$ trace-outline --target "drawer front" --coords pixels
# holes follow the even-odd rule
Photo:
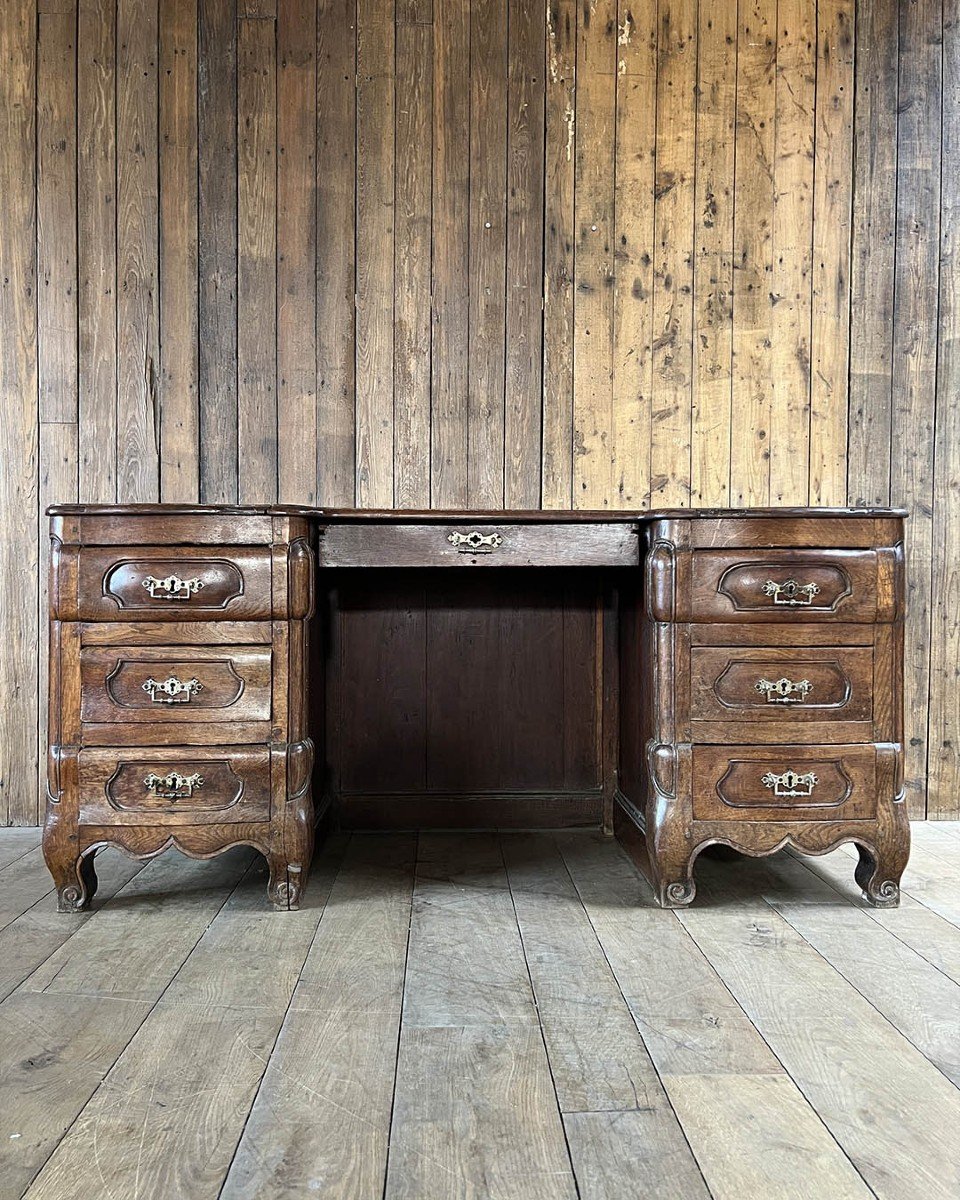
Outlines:
[[[693,553],[691,592],[691,619],[695,621],[824,621],[875,622],[878,618],[878,557],[874,551],[796,550],[756,551],[697,551]]]
[[[273,615],[271,554],[267,548],[236,547],[141,547],[126,549],[115,547],[87,547],[80,549],[77,581],[78,617],[82,619],[183,621],[199,618],[206,620],[268,618]]]
[[[821,821],[874,819],[876,815],[876,751],[873,745],[845,746],[693,746],[693,816],[700,821]]]
[[[181,647],[139,646],[131,647],[85,647],[81,652],[81,719],[87,722],[135,724],[180,723],[189,724],[225,721],[269,721],[271,716],[271,649],[263,646],[224,647],[185,646]]]
[[[691,651],[691,718],[696,721],[780,723],[786,721],[799,725],[827,721],[872,721],[873,709],[873,647],[748,648],[732,647],[693,647]]]
[[[639,564],[639,537],[635,524],[613,523],[549,525],[471,524],[391,525],[346,524],[328,527],[321,535],[319,554],[322,567],[425,567],[570,566],[574,567],[635,566]]]
[[[92,824],[201,824],[270,819],[270,755],[265,746],[251,749],[171,748],[87,749],[79,754],[80,820]]]

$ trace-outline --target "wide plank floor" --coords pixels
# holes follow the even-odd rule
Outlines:
[[[246,849],[203,864],[169,854],[143,867],[109,850],[97,860],[102,887],[90,914],[58,916],[34,830],[0,830],[0,1200],[184,1200],[319,1197],[329,1200],[522,1200],[642,1198],[957,1200],[960,1180],[960,825],[914,825],[914,849],[899,910],[869,910],[858,897],[850,847],[821,858],[700,859],[696,905],[680,914],[656,909],[649,889],[616,843],[593,834],[337,835],[315,863],[306,904],[298,914],[266,910],[264,864]]]

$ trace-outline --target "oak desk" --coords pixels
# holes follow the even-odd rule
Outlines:
[[[902,792],[903,514],[895,510],[684,510],[637,513],[582,512],[456,513],[146,505],[57,507],[51,510],[49,783],[44,852],[64,911],[81,909],[96,889],[93,852],[107,844],[147,858],[171,846],[207,858],[239,843],[255,846],[270,862],[269,898],[280,908],[296,907],[307,876],[317,822],[355,828],[602,828],[622,839],[667,907],[694,899],[693,863],[701,849],[718,842],[758,856],[788,844],[814,855],[851,840],[860,850],[857,879],[872,904],[895,904],[910,844]]]

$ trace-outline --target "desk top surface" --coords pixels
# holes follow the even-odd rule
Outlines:
[[[303,516],[326,522],[428,523],[454,521],[467,521],[485,523],[604,523],[686,519],[801,518],[886,518],[907,516],[906,509],[898,507],[777,507],[755,508],[679,508],[636,510],[388,510],[325,508],[289,505],[246,506],[183,504],[67,504],[51,506],[47,511],[48,515],[58,516],[69,515],[200,515]]]

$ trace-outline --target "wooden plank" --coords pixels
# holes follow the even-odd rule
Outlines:
[[[769,297],[773,260],[772,256],[774,140],[776,105],[776,0],[749,0],[739,8],[737,40],[737,97],[734,205],[733,387],[730,467],[730,503],[751,506],[770,503],[770,440],[772,392],[769,352],[772,333]]]
[[[847,456],[848,502],[859,505],[887,504],[890,493],[892,352],[896,229],[899,0],[875,0],[859,7],[856,20],[854,153],[852,230],[849,427]]]
[[[159,177],[160,181],[160,328],[163,350],[159,385],[162,416],[160,431],[160,489],[164,502],[196,502],[200,499],[199,332],[199,294],[203,285],[199,279],[198,208],[198,132],[197,87],[198,83],[197,0],[171,0],[160,7]]]
[[[955,982],[960,982],[960,929],[906,892],[901,892],[900,908],[881,910],[863,905],[861,891],[854,881],[850,857],[841,851],[832,854],[816,858],[805,857],[797,859],[807,871],[828,882],[833,889],[846,899],[857,904],[868,917],[896,936],[898,940],[920,954],[943,974]]]
[[[9,1133],[0,1146],[0,1162],[5,1197],[20,1196],[33,1180],[102,1080],[107,1068],[117,1059],[146,1016],[150,1006],[145,1000],[134,1003],[110,998],[98,998],[97,1002],[78,1002],[77,997],[33,995],[16,992],[2,1003],[0,1029],[3,1065],[0,1069],[0,1090]],[[85,1178],[87,1188],[103,1186],[94,1164],[92,1177]]]
[[[905,734],[904,745],[904,783],[911,816],[925,815],[928,738],[927,715],[930,679],[931,593],[934,487],[934,422],[936,403],[938,279],[940,223],[941,8],[930,0],[919,0],[901,12],[896,265],[893,362],[893,413],[890,500],[909,507],[909,536],[906,541],[908,621],[905,628],[904,669]]]
[[[697,0],[664,0],[658,10],[659,35],[657,52],[656,163],[653,262],[653,365],[654,399],[651,428],[651,506],[685,506],[690,503],[693,310],[693,259],[696,156],[697,34]]]
[[[36,721],[38,613],[38,451],[36,291],[36,211],[35,207],[36,109],[35,4],[0,5],[0,193],[4,198],[0,214],[0,408],[5,416],[0,425],[0,509],[3,513],[3,535],[0,539],[0,608],[4,652],[0,657],[0,692],[6,699],[0,710],[0,824],[35,824],[38,751]]]
[[[37,640],[36,652],[38,660],[37,673],[36,711],[31,725],[37,729],[39,741],[37,759],[36,788],[26,796],[25,813],[30,824],[40,823],[42,806],[47,794],[47,757],[43,750],[47,742],[49,641],[45,629],[48,608],[50,540],[46,533],[47,519],[41,515],[40,527],[38,584],[39,598],[38,626],[45,630]],[[52,504],[74,502],[78,495],[78,425],[73,422],[63,423],[41,423],[39,430],[39,453],[40,471],[38,508],[40,515]]]
[[[16,1195],[34,1178],[78,1116],[232,891],[250,858],[250,851],[239,851],[209,862],[186,862],[175,854],[149,864],[122,889],[121,896],[88,920],[21,987],[0,1004],[3,1073],[0,1077],[0,1103],[4,1111],[16,1111],[25,1137],[0,1141],[0,1168],[5,1185]],[[103,1181],[94,1159],[70,1181],[45,1176],[33,1182],[39,1194],[66,1195],[68,1188],[88,1189],[91,1177]],[[114,1112],[133,1097],[106,1090],[105,1097]],[[135,910],[138,920],[138,952],[131,954],[130,915]],[[180,1013],[179,1036],[185,1027]]]
[[[698,73],[696,191],[694,206],[693,371],[691,478],[691,505],[724,505],[729,504],[732,413],[734,176],[736,137],[737,58],[737,22],[735,6],[721,5],[700,8],[698,40]]]
[[[682,1076],[670,1081],[671,1099],[702,1170],[712,1197],[775,1195],[793,1200],[809,1200],[818,1195],[857,1200],[868,1200],[873,1194],[792,1081],[785,1076],[730,1075],[718,1077]],[[791,1130],[785,1139],[784,1128]]]
[[[635,1110],[565,1113],[562,1121],[580,1195],[595,1200],[616,1200],[625,1195],[702,1197],[708,1196],[701,1174],[684,1139],[663,1145],[660,1111],[641,1108]]]
[[[960,928],[960,863],[953,858],[915,846],[902,881],[902,889],[919,901],[926,907]]]
[[[573,1197],[576,1191],[497,837],[482,835],[468,840],[436,835],[421,837],[409,947],[385,1198],[443,1195],[454,1176],[465,1194],[499,1194],[518,1197]]]
[[[960,836],[960,822],[948,820],[939,821],[928,819],[922,822],[916,822],[911,825],[911,839],[921,845],[930,845],[935,844],[945,847],[949,846],[951,854],[957,850],[953,844]]]
[[[519,835],[501,838],[516,913],[554,1083],[581,1195],[616,1195],[615,1187],[640,1194],[666,1194],[671,1190],[689,1197],[706,1196],[700,1173],[594,931],[552,838],[545,835]]]
[[[934,494],[935,506],[932,539],[932,609],[927,813],[933,817],[957,819],[960,814],[960,760],[956,733],[960,726],[960,704],[955,683],[960,673],[960,586],[960,493],[955,483],[960,476],[960,414],[954,401],[960,387],[960,148],[960,22],[954,6],[950,20],[944,22],[940,269],[937,344],[938,361]]]
[[[35,887],[32,876],[27,877],[29,891],[34,894],[44,882],[47,887],[40,897],[0,931],[0,1000],[9,995],[80,928],[95,917],[105,903],[119,891],[143,868],[143,864],[117,852],[97,856],[98,890],[91,908],[65,921],[57,909],[56,895],[42,858],[30,856],[32,872],[39,878]],[[0,895],[4,885],[0,881]]]
[[[277,43],[278,65],[277,102],[278,149],[277,224],[278,449],[279,499],[283,502],[316,504],[318,470],[317,349],[317,216],[315,199],[317,120],[317,41],[315,0],[293,0],[278,7]]]
[[[240,20],[238,32],[238,370],[238,451],[240,463],[238,498],[241,504],[270,503],[277,501],[277,318],[276,251],[277,243],[276,140],[277,136],[275,27],[269,20]]]
[[[770,430],[770,504],[807,504],[810,433],[810,390],[814,147],[815,125],[817,10],[812,0],[777,0],[777,22],[775,138],[773,168],[773,271],[770,283],[772,352],[767,364],[773,384]]]
[[[78,496],[78,398],[76,184],[76,9],[39,15],[37,31],[37,261],[39,284],[37,297],[38,413],[40,422],[38,515],[42,530],[46,523],[43,514],[48,504],[75,501]],[[47,639],[40,636],[36,719],[31,723],[44,732],[47,718]],[[49,538],[39,537],[39,615],[46,615],[49,571]],[[28,796],[24,814],[33,823],[38,820],[38,796],[45,794],[46,767],[45,756],[37,754],[37,788],[31,803]]]
[[[433,35],[429,3],[412,2],[398,5],[396,35],[396,121],[395,144],[396,166],[394,315],[394,504],[399,508],[427,508],[430,503],[431,322],[430,315],[431,262]]]
[[[507,31],[512,22],[505,0],[474,0],[470,5],[470,58],[469,97],[470,137],[469,211],[469,342],[467,424],[467,506],[478,510],[504,508],[505,482],[505,369],[507,281],[507,192],[508,120],[514,120],[512,109],[508,115],[507,76]]]
[[[323,116],[317,122],[316,217],[316,287],[317,503],[330,506],[352,506],[355,501],[355,269],[356,67],[355,0],[317,0],[317,113]]]
[[[403,1019],[404,1031],[415,1027],[521,1025],[539,1024],[497,836],[481,834],[464,841],[456,835],[421,835],[407,969]],[[401,1059],[407,1053],[401,1037]]]
[[[234,0],[199,0],[198,118],[199,196],[199,301],[200,497],[204,503],[236,503],[238,494],[237,395],[237,44]]]
[[[469,95],[463,81],[469,77],[470,47],[470,0],[451,0],[438,8],[434,20],[433,111],[432,303],[431,418],[431,507],[460,509],[468,505],[467,471],[469,370],[468,366],[469,306]]]
[[[40,1196],[84,1196],[93,1174],[122,1194],[170,1194],[216,1198],[231,1160],[323,909],[323,888],[300,912],[285,914],[280,921],[264,905],[265,870],[258,862],[213,920],[42,1170],[33,1187]],[[251,971],[249,964],[269,959],[270,972]]]
[[[513,1200],[551,1200],[578,1195],[538,1027],[518,1025],[407,1026],[403,1023],[385,1200],[419,1200],[423,1197],[446,1195],[454,1178],[462,1196],[509,1196]]]
[[[509,509],[539,508],[541,492],[541,451],[543,327],[543,237],[545,105],[544,65],[545,27],[542,5],[534,0],[516,0],[509,8],[507,123],[506,340],[503,484],[504,506]]]
[[[113,0],[79,0],[77,36],[77,139],[78,363],[79,448],[81,467],[79,497],[83,502],[110,503],[117,499],[117,343],[116,80],[116,6]]]
[[[394,3],[390,0],[357,0],[357,73],[356,389],[356,502],[359,507],[388,508],[393,506],[394,420],[394,227],[395,149],[395,78]]]
[[[0,832],[0,871],[4,870],[12,863],[16,862],[38,846],[40,841],[40,834],[39,830],[27,828],[22,829],[6,828]]]
[[[552,0],[547,4],[545,110],[543,337],[542,462],[542,507],[568,509],[572,504],[573,431],[574,217],[576,55],[578,6],[573,0]]]
[[[736,889],[723,886],[704,862],[699,871],[702,905],[679,913],[679,919],[861,1175],[881,1200],[886,1197],[951,1196],[960,1186],[960,1160],[938,1131],[960,1116],[960,1092],[807,943],[764,903],[734,900]]]
[[[351,840],[261,1086],[223,1188],[224,1200],[264,1192],[282,1198],[302,1196],[313,1189],[332,1198],[383,1194],[414,872],[415,837],[354,836]]]
[[[813,283],[811,333],[811,359],[809,501],[811,505],[843,505],[846,499],[850,294],[851,213],[854,112],[854,7],[849,0],[821,0],[817,12],[816,115],[813,214]]]
[[[158,401],[158,380],[160,365],[158,275],[159,270],[158,143],[158,6],[145,0],[132,0],[118,7],[116,41],[117,134],[117,425],[118,455],[117,498],[120,502],[153,502],[159,500],[160,415]]]
[[[577,62],[574,152],[575,157],[574,344],[574,459],[573,504],[576,508],[605,508],[612,503],[613,451],[613,321],[614,207],[617,35],[616,0],[600,0],[580,8],[577,36]]]
[[[209,861],[186,860],[173,852],[151,862],[123,888],[118,902],[104,906],[94,922],[84,925],[25,981],[21,990],[38,993],[156,1001],[251,862],[253,852],[243,847]],[[130,910],[136,910],[138,937],[130,939]]]
[[[4,929],[27,911],[52,889],[53,884],[45,869],[41,849],[38,847],[7,866],[0,876],[0,930]]]
[[[76,136],[76,13],[60,12],[39,16],[37,51],[37,256],[39,279],[37,300],[39,416],[41,423],[74,423],[78,422],[77,383],[78,360],[77,337]]]
[[[676,918],[667,921],[655,905],[650,890],[618,845],[597,835],[565,834],[556,837],[570,874],[660,1076],[736,1074],[780,1074],[783,1068]]]
[[[667,1102],[638,1030],[550,834],[501,836],[517,919],[561,1112],[624,1111],[641,1107],[659,1111]]]
[[[757,891],[777,912],[947,1078],[960,1084],[960,987],[917,952],[899,941],[888,929],[851,910],[848,902],[794,859],[780,855],[750,875],[759,877]]]

